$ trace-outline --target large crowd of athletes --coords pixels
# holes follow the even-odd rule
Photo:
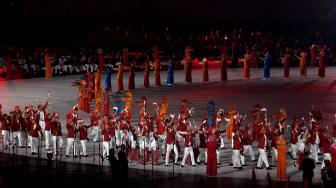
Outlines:
[[[22,148],[26,146],[31,147],[31,155],[36,155],[39,147],[43,144],[48,152],[53,152],[58,156],[61,148],[66,147],[65,157],[80,155],[84,157],[88,157],[86,146],[88,142],[99,142],[103,149],[100,155],[103,160],[109,157],[111,149],[124,148],[129,162],[133,163],[161,165],[169,166],[172,158],[175,164],[183,167],[187,164],[194,166],[210,163],[219,164],[222,160],[220,154],[224,148],[232,150],[232,159],[230,163],[234,168],[241,169],[247,165],[246,160],[251,160],[250,164],[256,164],[257,169],[265,168],[271,170],[278,160],[277,149],[278,140],[287,139],[288,149],[292,164],[299,169],[302,167],[302,162],[307,156],[313,159],[316,164],[322,164],[321,168],[323,172],[328,173],[336,172],[336,117],[331,129],[325,128],[329,126],[322,124],[323,114],[319,111],[311,110],[309,121],[299,118],[294,118],[291,122],[287,117],[285,108],[280,108],[278,113],[270,117],[266,108],[256,104],[252,112],[253,119],[252,123],[244,122],[245,116],[241,115],[233,106],[227,111],[220,109],[208,113],[201,122],[193,122],[193,112],[198,109],[190,108],[187,99],[182,100],[180,110],[176,114],[167,111],[167,105],[164,101],[160,103],[149,103],[145,96],[135,105],[139,107],[138,120],[132,124],[132,112],[126,107],[122,110],[114,108],[111,113],[101,114],[97,109],[90,113],[90,122],[86,123],[79,117],[77,105],[73,107],[66,115],[66,125],[61,125],[59,113],[47,109],[48,103],[38,105],[36,110],[31,104],[22,109],[18,106],[8,114],[2,112],[0,107],[0,122],[3,138],[3,149],[14,147]],[[215,158],[208,153],[212,146],[215,146]],[[80,149],[74,147],[75,141],[79,141],[81,145]],[[154,108],[155,114],[149,114],[149,108]],[[67,132],[63,132],[62,126],[66,127]],[[224,145],[225,141],[229,141],[229,146]],[[63,144],[65,134],[67,143]],[[209,147],[210,142],[216,144]],[[267,157],[271,155],[271,161]],[[319,157],[321,153],[323,157]]]

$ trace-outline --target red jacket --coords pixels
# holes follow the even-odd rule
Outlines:
[[[260,149],[265,149],[265,148],[267,145],[267,138],[265,134],[260,134],[259,138],[258,147]]]
[[[15,115],[11,122],[10,128],[12,132],[22,131],[20,130],[22,130],[22,119],[20,118],[16,118]]]
[[[276,149],[276,144],[279,138],[278,133],[274,133],[273,131],[272,135],[272,139],[271,137],[272,142],[271,143],[271,147],[275,147]]]
[[[75,127],[71,125],[68,123],[67,122],[66,126],[68,133],[67,134],[67,138],[75,138],[76,134],[76,132]]]
[[[249,129],[245,128],[242,132],[242,144],[245,145],[251,145],[253,140],[252,135],[253,134],[251,134]]]
[[[45,111],[48,105],[48,103],[47,101],[43,107],[42,106],[41,112],[43,112],[44,118],[43,116],[44,120],[45,122],[47,118],[47,114],[46,111]],[[35,111],[35,117],[37,124],[39,122],[41,118],[40,115],[39,111]]]
[[[51,131],[51,119],[47,117],[46,116],[45,123],[45,130],[49,131],[50,129]]]
[[[109,131],[104,128],[103,130],[102,128],[102,133],[103,139],[104,141],[109,142],[111,139],[110,135],[110,131]]]
[[[311,144],[315,144],[317,140],[317,135],[318,137],[317,132],[317,130],[312,130],[311,133],[310,142]]]
[[[62,136],[61,129],[61,123],[56,121],[51,121],[51,134],[54,136]]]
[[[298,140],[298,131],[293,129],[291,130],[291,134],[290,143],[293,144],[297,144]]]
[[[185,147],[192,147],[193,145],[193,134],[191,135],[187,135],[183,136],[185,140]]]
[[[178,131],[182,131],[182,132],[187,130],[187,122],[184,120],[180,120],[179,123]]]
[[[1,117],[0,118],[1,118],[0,121],[0,126],[1,124],[0,128],[1,130],[5,130],[9,131],[10,130],[9,121],[8,120]]]
[[[241,137],[236,134],[233,136],[233,148],[231,149],[236,150],[241,150],[242,148],[242,144]]]
[[[35,138],[38,138],[39,136],[39,134],[38,134],[41,130],[41,128],[39,124],[35,124],[35,126],[33,123],[30,131],[30,135]]]
[[[87,135],[88,137],[87,131],[88,127],[84,126],[80,126],[82,127],[79,127],[78,132],[79,130],[80,140],[87,140]]]
[[[175,134],[176,134],[174,130],[172,128],[168,127],[166,129],[167,134],[166,143],[167,144],[173,144],[175,140]]]
[[[333,125],[333,128],[332,137],[336,137],[336,121]]]

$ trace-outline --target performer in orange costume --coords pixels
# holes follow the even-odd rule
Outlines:
[[[300,54],[300,56],[295,56],[299,59],[300,63],[299,65],[300,71],[300,77],[306,77],[306,66],[307,58],[307,54],[305,50],[303,50]]]
[[[51,54],[50,54],[48,49],[46,47],[45,52],[45,57],[44,55],[45,64],[45,78],[48,79],[52,78],[52,66],[53,58]]]
[[[205,57],[198,63],[202,65],[202,72],[203,82],[208,82],[209,80],[208,65],[208,61]]]
[[[155,47],[153,53],[153,60],[154,74],[155,82],[155,86],[161,86],[160,73],[160,67],[159,52],[158,47]]]
[[[277,164],[277,178],[280,180],[286,180],[286,161],[287,147],[286,142],[282,136],[280,136],[280,137],[276,144],[277,144],[277,151],[278,155]]]
[[[191,54],[193,50],[191,47],[186,47],[185,52],[184,66],[185,74],[185,81],[189,83],[193,82],[192,81],[192,59]]]
[[[78,105],[78,109],[82,110],[86,109],[83,107],[85,106],[84,102],[85,103],[84,99],[85,91],[86,84],[85,80],[81,80],[80,83],[79,88],[79,92]]]
[[[244,63],[243,71],[243,75],[244,79],[249,79],[250,77],[250,72],[251,56],[250,51],[251,50],[247,49],[243,59],[241,61],[245,62]]]
[[[117,92],[119,92],[123,91],[124,87],[123,89],[123,67],[122,63],[118,65],[118,69],[116,70],[118,70],[117,77],[117,82],[116,84]]]

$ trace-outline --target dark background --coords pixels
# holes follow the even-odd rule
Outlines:
[[[144,25],[150,27],[163,26],[167,25],[180,27],[184,29],[199,30],[213,28],[219,28],[230,29],[236,27],[241,27],[271,31],[303,33],[319,31],[323,33],[325,37],[335,36],[336,6],[335,0],[0,0],[0,7],[1,27],[0,32],[1,37],[0,42],[10,42],[14,40],[22,41],[28,38],[51,38],[55,39],[71,37],[103,26],[128,25]]]

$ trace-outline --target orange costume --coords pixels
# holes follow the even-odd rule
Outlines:
[[[123,91],[124,87],[123,89],[123,65],[121,64],[119,64],[118,67],[117,80],[117,84],[116,89],[117,87],[117,92]]]
[[[227,124],[226,131],[226,135],[227,139],[231,140],[232,138],[233,131],[237,126],[237,120],[235,118],[237,115],[237,111],[235,110],[229,110],[229,116],[228,118],[229,120]]]
[[[202,58],[204,59],[199,63],[202,65],[202,71],[203,75],[202,73],[203,77],[203,82],[208,82],[209,80],[208,65],[208,60],[206,58]]]
[[[133,95],[132,92],[129,91],[125,93],[126,96],[120,99],[124,102],[125,106],[125,109],[127,109],[127,117],[128,119],[126,120],[131,121],[132,117],[132,108],[133,98],[132,100]]]
[[[97,72],[95,74],[95,93],[97,93],[100,89],[101,91],[101,73],[98,69]]]
[[[48,79],[52,78],[52,65],[53,57],[49,54],[48,49],[45,49],[45,58],[44,56],[45,64],[45,78]]]
[[[162,102],[160,104],[159,110],[160,110],[159,112],[161,116],[165,114],[166,113],[168,113],[168,98],[169,97],[165,96],[162,98]]]
[[[280,180],[286,180],[286,160],[287,148],[286,141],[282,138],[284,137],[280,137],[276,144],[277,145],[276,147],[278,152],[277,167],[277,178]]]
[[[249,79],[250,77],[250,67],[251,55],[250,53],[246,53],[244,56],[243,62],[244,62],[243,72],[243,76],[245,79]]]
[[[299,66],[300,70],[300,74],[301,78],[302,76],[306,77],[306,67],[307,57],[307,53],[304,51],[299,54],[301,55],[296,57],[298,58],[300,62]]]
[[[81,80],[80,82],[79,91],[78,106],[78,109],[83,110],[85,109],[84,99],[85,91],[86,84],[85,80]]]
[[[102,103],[104,91],[105,90],[101,89],[96,93],[95,92],[96,98],[96,111],[97,109],[100,114],[102,113]]]
[[[154,48],[153,56],[153,60],[154,74],[155,82],[155,86],[161,86],[160,73],[160,67],[159,52],[157,47]]]

